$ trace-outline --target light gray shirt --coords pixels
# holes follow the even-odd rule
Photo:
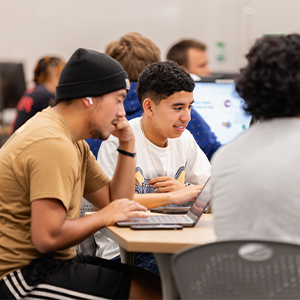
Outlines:
[[[213,157],[212,162],[212,208],[215,219],[215,227],[218,238],[267,238],[300,243],[300,118],[275,118],[252,126],[235,140],[219,149]]]

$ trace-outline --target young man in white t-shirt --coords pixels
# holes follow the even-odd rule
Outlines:
[[[179,205],[195,199],[211,173],[211,166],[206,156],[197,144],[192,135],[186,128],[189,121],[193,99],[194,81],[186,71],[176,63],[171,61],[149,64],[140,75],[137,84],[137,93],[139,101],[143,109],[143,114],[141,118],[133,119],[129,121],[135,136],[135,191],[134,200],[148,208],[166,205]],[[99,151],[98,162],[103,170],[110,178],[114,173],[118,157],[115,153],[119,143],[118,138],[110,137],[107,141],[103,142]],[[100,248],[97,255],[111,259],[118,255],[119,249],[107,243],[107,239],[101,232],[97,232],[94,237]]]

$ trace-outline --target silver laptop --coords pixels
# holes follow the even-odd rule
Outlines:
[[[185,227],[193,227],[197,222],[205,210],[209,206],[211,198],[211,184],[209,184],[209,178],[198,196],[194,203],[191,207],[187,214],[181,214],[183,215],[178,214],[152,215],[147,218],[133,218],[127,221],[121,221],[117,222],[117,226],[126,227],[133,225],[140,225],[144,224],[146,225],[169,224],[176,224],[181,225]]]

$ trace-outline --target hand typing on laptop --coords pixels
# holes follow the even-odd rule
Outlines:
[[[150,214],[146,213],[147,209],[147,208],[141,205],[134,201],[127,199],[120,199],[112,202],[100,210],[96,212],[99,214],[103,214],[103,218],[107,221],[105,226],[115,225],[114,224],[119,221],[124,221],[128,220],[132,218],[148,218]]]
[[[178,205],[180,205],[190,201],[194,201],[197,197],[201,190],[198,185],[197,186],[192,185],[185,188],[168,194],[171,200],[170,203]]]
[[[197,222],[201,216],[204,210],[209,206],[211,198],[211,186],[208,180],[203,188],[192,206],[186,215],[151,215],[148,219],[144,219],[140,218],[141,219],[134,218],[130,220],[122,221],[117,223],[118,226],[128,226],[136,224],[177,224],[188,227],[194,226]]]

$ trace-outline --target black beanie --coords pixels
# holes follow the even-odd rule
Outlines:
[[[74,53],[64,67],[61,72],[58,85],[56,88],[56,100],[70,100],[83,97],[92,96],[99,96],[121,89],[130,89],[129,79],[127,74],[119,63],[108,55],[96,51],[79,48]]]

